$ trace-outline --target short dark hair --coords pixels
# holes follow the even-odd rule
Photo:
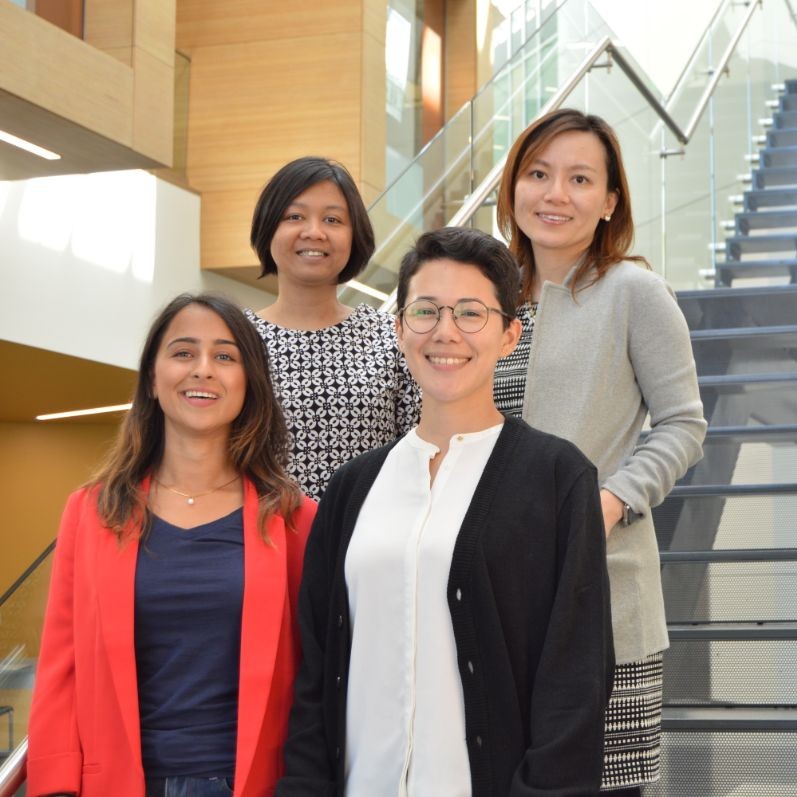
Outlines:
[[[307,156],[289,162],[277,171],[262,190],[255,207],[251,226],[250,243],[257,255],[261,265],[260,277],[277,273],[278,267],[270,253],[271,242],[286,209],[299,195],[320,182],[330,181],[342,191],[347,204],[352,228],[352,242],[349,260],[338,276],[338,284],[343,283],[355,277],[364,269],[375,249],[374,232],[363,200],[351,175],[343,165],[333,160],[315,156]]]
[[[447,259],[474,266],[493,284],[500,307],[504,314],[504,327],[516,316],[520,287],[520,275],[518,263],[506,246],[492,236],[479,230],[468,228],[447,227],[420,235],[413,248],[402,259],[399,271],[397,291],[397,305],[402,310],[406,302],[410,280],[425,263],[434,260]]]
[[[281,407],[271,383],[268,358],[262,339],[237,304],[222,295],[210,293],[195,294],[183,293],[171,300],[153,322],[142,350],[132,406],[125,418],[116,441],[105,462],[91,482],[99,487],[98,512],[107,527],[120,537],[131,519],[141,521],[143,533],[147,532],[149,515],[146,506],[146,496],[139,490],[141,481],[156,470],[162,459],[165,440],[163,412],[152,388],[155,360],[167,329],[175,317],[185,308],[195,305],[211,310],[227,325],[237,345],[246,377],[245,399],[241,411],[232,423],[227,452],[234,468],[252,481],[260,500],[259,526],[264,537],[267,518],[278,511],[290,524],[290,516],[300,503],[301,497],[298,489],[285,473],[289,454],[289,436]]]

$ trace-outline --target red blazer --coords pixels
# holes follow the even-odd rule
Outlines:
[[[95,491],[83,489],[70,496],[63,515],[56,548],[30,720],[27,794],[31,797],[59,792],[73,792],[85,797],[144,797],[134,637],[134,581],[139,541],[132,539],[121,545],[97,517]],[[271,518],[267,529],[272,544],[264,543],[257,528],[258,501],[254,487],[245,481],[244,514],[244,582],[234,797],[270,796],[283,770],[282,751],[292,699],[292,687],[300,653],[296,620],[296,604],[305,544],[317,505],[307,498],[294,516],[295,533],[286,530],[282,517]]]

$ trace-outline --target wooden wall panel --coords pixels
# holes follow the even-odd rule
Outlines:
[[[191,58],[191,87],[189,109],[187,172],[189,185],[202,195],[201,259],[204,268],[229,269],[230,275],[258,263],[248,244],[251,215],[257,197],[267,179],[284,163],[301,155],[316,154],[340,160],[349,168],[368,199],[380,192],[384,173],[384,31],[385,7],[383,0],[345,0],[335,5],[310,0],[290,9],[277,4],[242,0],[221,4],[208,0],[178,0],[177,43]]]
[[[445,62],[445,118],[450,119],[463,104],[472,98],[479,88],[478,71],[478,59],[476,33],[477,24],[477,0],[455,0],[446,3]]]
[[[303,0],[297,3],[286,3],[267,0],[179,0],[177,8],[178,49],[191,53],[201,47],[269,40],[294,39],[317,35],[330,35],[352,32],[361,28],[363,1],[370,4],[373,0],[338,0],[334,2],[322,2],[318,0]],[[297,52],[297,61],[301,60],[302,53]]]
[[[85,0],[84,27],[86,40],[79,39],[12,4],[0,1],[0,111],[17,106],[28,109],[22,116],[9,117],[5,127],[14,134],[62,154],[62,160],[39,163],[35,157],[7,145],[0,148],[0,178],[11,179],[51,174],[172,164],[174,72],[175,0]]]
[[[130,143],[132,133],[133,76],[131,69],[113,58],[43,20],[9,3],[2,2],[0,6],[0,29],[3,33],[0,49],[0,88],[25,100],[119,142]],[[34,53],[47,53],[47,58],[33,57]]]

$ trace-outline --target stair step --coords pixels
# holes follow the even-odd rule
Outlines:
[[[767,731],[792,732],[797,731],[797,707],[733,707],[695,706],[681,707],[669,706],[663,709],[662,720],[662,728],[671,731],[677,730],[693,732],[702,731]]]
[[[767,253],[777,253],[794,252],[797,256],[797,232],[792,233],[773,233],[757,235],[739,235],[728,237],[726,243],[727,260],[732,261],[739,261],[744,254]]]
[[[787,548],[738,548],[728,549],[722,548],[707,550],[692,550],[660,551],[659,556],[662,564],[675,563],[731,563],[754,562],[797,562],[797,547]]]
[[[723,285],[728,286],[735,279],[771,277],[789,277],[791,281],[797,283],[797,258],[779,258],[768,260],[764,259],[743,261],[728,261],[716,263],[716,269],[718,278]]]
[[[779,166],[775,167],[766,167],[758,168],[753,172],[752,180],[754,187],[758,189],[762,189],[770,187],[797,186],[797,167],[791,166]],[[797,192],[793,192],[796,198]]]
[[[780,147],[797,145],[797,130],[774,130],[770,129],[766,134],[766,142],[768,147]]]
[[[797,640],[797,622],[791,621],[743,623],[721,622],[698,623],[684,624],[668,624],[668,633],[671,640],[715,640],[732,641]]]
[[[699,484],[677,485],[672,489],[669,497],[674,498],[692,497],[731,496],[742,496],[749,495],[762,496],[797,495],[797,483],[762,483],[760,484]]]
[[[735,215],[735,227],[739,234],[746,235],[752,230],[788,228],[797,228],[797,208],[789,210],[742,212]]]
[[[797,208],[797,193],[793,189],[781,188],[771,188],[769,189],[758,189],[745,191],[744,196],[743,203],[745,211],[755,211],[761,208],[772,208],[776,207],[785,208]]]
[[[755,346],[755,340],[762,340],[775,346],[788,345],[797,345],[797,325],[787,325],[789,326],[749,327],[710,329],[695,330],[691,332],[692,342],[727,341],[734,341],[749,342]]]
[[[797,442],[797,424],[782,424],[778,425],[734,426],[725,426],[709,427],[704,445],[714,442],[725,442],[744,443],[751,442],[768,443]]]
[[[792,166],[797,166],[797,145],[785,146],[761,149],[760,154],[760,162],[762,166],[767,167]],[[797,104],[797,95],[794,95],[795,104]]]
[[[768,326],[776,324],[792,324],[797,318],[797,285],[754,287],[724,287],[678,292],[677,299],[691,329],[735,327],[744,326]]]
[[[797,128],[797,111],[780,111],[773,114],[773,124],[776,129],[792,129]]]
[[[783,91],[787,94],[797,94],[797,79],[789,79],[784,81],[784,87]]]
[[[797,111],[797,95],[793,94],[783,94],[777,101],[777,106],[780,111]]]

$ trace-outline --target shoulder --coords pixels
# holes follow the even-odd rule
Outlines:
[[[536,468],[553,469],[563,468],[572,471],[595,470],[594,466],[586,456],[573,443],[558,436],[536,429],[518,417],[507,417],[497,446],[512,450],[513,459],[519,464],[525,462],[533,462]],[[523,473],[524,468],[519,467],[518,471]]]
[[[369,305],[362,303],[355,308],[348,318],[349,326],[354,329],[366,329],[395,338],[395,317],[393,314],[379,310]]]
[[[257,330],[261,337],[264,337],[268,323],[261,317],[249,308],[243,308],[243,314],[247,319]]]
[[[668,296],[670,300],[674,299],[674,292],[661,275],[647,268],[642,264],[630,261],[623,261],[611,267],[600,282],[615,289],[630,291],[637,297],[660,299]]]

